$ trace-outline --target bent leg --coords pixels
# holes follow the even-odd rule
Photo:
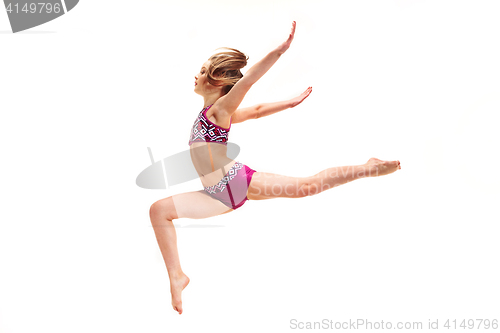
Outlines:
[[[314,176],[306,177],[289,177],[271,173],[257,172],[253,175],[248,191],[247,196],[249,200],[258,200],[275,198],[279,197],[298,198],[312,195],[320,193],[326,190],[361,178],[387,175],[400,169],[399,161],[382,161],[372,157],[366,164],[354,166],[333,167],[322,171]]]
[[[189,278],[184,273],[181,268],[177,247],[177,239],[174,225],[172,221],[179,218],[189,218],[198,219],[210,217],[226,213],[232,210],[217,200],[211,197],[204,190],[179,194],[157,201],[150,207],[150,216],[152,225],[169,275],[172,298],[172,304],[175,310],[182,314],[182,309],[181,292],[186,287],[189,282]]]

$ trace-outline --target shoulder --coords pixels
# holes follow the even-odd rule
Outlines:
[[[216,118],[225,119],[230,118],[234,112],[235,111],[231,112],[230,111],[224,108],[224,101],[226,96],[222,96],[212,105],[210,109],[212,115],[213,114]]]
[[[227,128],[230,126],[231,120],[231,115],[224,111],[216,102],[206,111],[205,116],[206,118],[216,125],[221,127],[223,128]]]

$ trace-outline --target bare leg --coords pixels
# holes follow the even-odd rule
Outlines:
[[[182,270],[177,249],[177,239],[173,220],[179,218],[190,218],[201,219],[233,211],[219,201],[211,197],[203,191],[197,191],[175,195],[158,201],[151,206],[150,213],[151,220],[160,249],[166,265],[169,276],[173,308],[181,314],[183,312],[181,296],[182,291],[188,284],[190,280]],[[301,178],[287,177],[268,173],[256,172],[252,178],[247,194],[248,199],[267,199],[275,197],[301,197],[316,194],[329,188],[343,184],[359,178],[385,175],[393,172],[400,168],[399,161],[387,162],[372,158],[365,165],[355,166],[330,168],[310,177]]]
[[[151,221],[160,250],[167,268],[170,282],[170,289],[172,297],[172,302],[173,308],[181,314],[182,312],[182,307],[181,292],[189,284],[189,279],[187,276],[182,270],[180,263],[177,247],[177,238],[175,228],[172,221],[173,218],[169,219],[159,209],[153,208],[150,211],[150,215]]]
[[[248,199],[253,200],[258,200],[275,198],[279,197],[298,198],[313,195],[334,187],[362,178],[386,175],[394,172],[401,168],[399,161],[382,161],[372,157],[368,162],[362,165],[337,167],[328,168],[311,177],[290,177],[270,173],[258,172],[254,173],[247,194]]]
[[[327,189],[347,183],[357,179],[369,177],[375,177],[387,175],[401,169],[399,161],[383,161],[376,158],[370,158],[368,162],[362,165],[338,167],[333,167],[325,170],[317,174],[309,179],[310,191],[313,191],[309,195],[318,193]]]
[[[166,265],[170,281],[170,289],[172,297],[172,306],[179,314],[183,313],[181,294],[184,289],[189,283],[190,279],[182,270],[180,263],[177,245],[177,238],[175,228],[172,221],[175,219],[186,217],[198,219],[213,216],[233,211],[217,200],[212,198],[202,191],[186,193],[180,194],[157,201],[151,206],[150,213],[151,221],[159,247]]]

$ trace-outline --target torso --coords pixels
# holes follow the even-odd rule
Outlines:
[[[234,164],[236,161],[233,160],[227,157],[227,146],[216,142],[193,142],[190,147],[191,158],[194,166],[197,171],[201,181],[204,187],[216,185]],[[208,120],[214,124],[225,129],[230,128],[230,122],[231,118],[221,119],[215,117],[216,111],[214,103],[207,111],[205,115]]]

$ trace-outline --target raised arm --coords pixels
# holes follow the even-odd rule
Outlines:
[[[232,116],[232,123],[240,123],[250,119],[256,119],[270,115],[289,108],[292,108],[298,105],[309,96],[312,91],[312,87],[310,87],[300,95],[292,99],[273,103],[264,103],[255,105],[251,107],[238,109]]]
[[[232,88],[229,93],[222,97],[217,102],[217,108],[218,112],[224,112],[227,116],[231,116],[237,109],[246,94],[253,84],[259,80],[274,64],[279,58],[289,47],[294,37],[296,24],[294,20],[292,24],[292,30],[287,40],[282,44],[250,68],[243,77]]]

